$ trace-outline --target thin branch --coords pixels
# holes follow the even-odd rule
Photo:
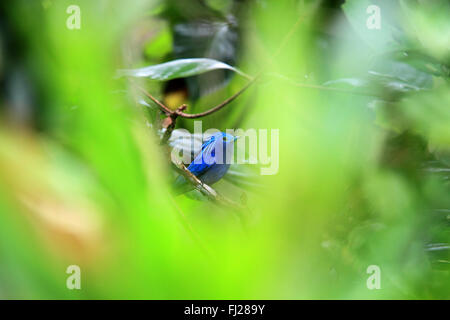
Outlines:
[[[168,116],[172,116],[176,115],[176,117],[180,117],[189,119],[193,119],[203,117],[213,113],[221,109],[230,103],[234,100],[240,95],[255,81],[257,77],[254,77],[240,90],[236,93],[218,105],[206,111],[200,113],[192,114],[186,113],[181,110],[186,109],[186,105],[182,105],[181,107],[176,110],[171,110],[161,102],[155,98],[143,88],[136,84],[136,87],[145,95],[157,104],[163,112],[165,112]]]
[[[254,77],[241,89],[233,95],[225,100],[223,102],[216,106],[206,111],[200,113],[194,114],[189,114],[181,112],[177,114],[183,118],[187,118],[191,119],[203,117],[213,113],[221,109],[230,103],[234,100],[246,90],[250,85],[254,83],[257,78],[258,77]]]
[[[185,177],[195,188],[203,194],[210,200],[220,205],[232,208],[238,210],[246,209],[243,205],[226,198],[218,193],[211,187],[203,182],[186,168],[185,164],[181,163],[174,163],[175,167],[177,168],[181,175]]]
[[[145,95],[158,105],[162,111],[166,113],[168,115],[172,114],[175,111],[173,111],[157,99],[155,98],[143,88],[137,84],[133,81],[132,82],[136,87],[138,89]]]
[[[166,128],[166,131],[165,131],[160,144],[162,145],[166,143],[169,139],[174,129],[176,124],[176,120],[179,114],[179,112],[181,112],[187,108],[187,104],[183,104],[174,112],[169,115],[165,120],[168,119],[169,123]]]

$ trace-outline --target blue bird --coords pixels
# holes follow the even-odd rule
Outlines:
[[[238,137],[223,132],[219,132],[211,136],[202,146],[201,150],[190,164],[187,169],[207,185],[211,185],[220,180],[227,172],[230,166],[230,162],[234,149],[234,142]],[[181,194],[193,190],[194,186],[181,175],[177,177],[174,186],[175,194]]]

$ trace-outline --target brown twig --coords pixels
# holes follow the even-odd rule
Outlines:
[[[256,80],[256,77],[250,80],[243,88],[233,95],[218,105],[206,111],[200,113],[192,114],[186,113],[182,111],[188,106],[184,105],[179,108],[175,110],[170,109],[161,102],[155,98],[143,88],[138,85],[135,86],[145,95],[158,105],[163,112],[168,116],[173,116],[185,118],[192,119],[203,117],[213,113],[221,109],[237,98],[241,94]]]
[[[230,103],[234,100],[246,90],[258,77],[258,76],[251,79],[243,88],[233,95],[218,105],[206,111],[199,113],[195,114],[191,114],[183,112],[187,107],[186,103],[182,105],[175,110],[172,110],[166,106],[160,101],[154,97],[143,88],[137,84],[133,82],[136,88],[149,98],[165,113],[167,117],[166,130],[164,133],[160,143],[161,145],[166,144],[170,137],[175,127],[177,118],[180,117],[189,119],[193,119],[203,117],[211,114],[221,109]]]
[[[213,113],[221,109],[230,103],[234,100],[240,95],[251,85],[256,81],[257,77],[254,77],[241,89],[230,97],[225,100],[221,103],[214,107],[206,111],[199,113],[195,114],[179,113],[179,116],[182,116],[183,118],[187,118],[191,119],[203,117]]]
[[[135,86],[138,89],[145,95],[149,98],[155,103],[156,103],[161,110],[168,116],[174,112],[157,99],[154,97],[143,88],[137,84],[133,81],[132,82]]]
[[[178,169],[179,173],[183,176],[199,191],[203,194],[210,200],[219,205],[229,207],[237,210],[241,210],[246,208],[245,206],[239,203],[233,201],[223,196],[218,193],[211,187],[203,182],[191,172],[189,171],[183,163],[179,162],[174,164],[177,169]]]
[[[169,123],[167,126],[163,136],[161,140],[161,145],[166,144],[169,139],[175,127],[177,117],[178,117],[180,112],[181,112],[187,108],[187,104],[183,104],[172,113],[165,119],[169,119]]]
[[[175,127],[177,118],[180,117],[189,119],[193,119],[203,117],[211,114],[221,109],[230,103],[234,100],[246,90],[258,77],[258,76],[251,79],[244,87],[227,99],[218,105],[206,111],[199,113],[195,114],[191,114],[183,112],[187,107],[186,103],[182,105],[175,110],[172,110],[166,106],[160,101],[154,97],[143,88],[137,84],[133,82],[136,88],[149,98],[165,113],[167,117],[166,130],[164,133],[160,143],[161,145],[166,144],[170,137]]]

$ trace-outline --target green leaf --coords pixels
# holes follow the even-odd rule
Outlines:
[[[237,69],[227,64],[213,59],[201,58],[192,58],[188,59],[179,59],[156,65],[135,69],[125,69],[117,71],[119,76],[147,77],[153,80],[165,81],[178,78],[182,78],[201,74],[210,71],[220,69],[226,69],[231,70],[245,77],[250,78],[249,76]]]
[[[160,31],[158,35],[151,40],[145,47],[145,54],[147,58],[152,59],[160,59],[165,56],[169,54],[172,50],[172,42],[173,42],[171,30],[168,25],[162,30]]]
[[[450,108],[447,107],[450,105],[450,93],[449,86],[445,86],[431,92],[420,92],[406,98],[400,103],[399,107],[404,117],[409,123],[411,130],[425,137],[432,146],[446,150],[450,150]]]
[[[205,58],[214,59],[232,65],[236,64],[240,39],[234,17],[231,15],[227,15],[227,20],[219,22],[214,19],[209,21],[202,20],[196,21],[189,20],[175,23],[172,30],[173,34],[173,51],[174,59],[201,58]],[[190,98],[194,101],[201,97],[218,90],[227,85],[233,76],[233,72],[228,70],[219,70],[193,77],[187,78],[186,81]]]
[[[425,72],[421,71],[406,63],[402,62],[387,60],[380,60],[369,70],[371,80],[386,90],[403,92],[424,90],[431,89],[432,87],[433,80],[431,75]]]
[[[391,60],[378,60],[368,70],[368,75],[361,77],[345,78],[328,81],[323,85],[337,88],[352,89],[356,92],[362,92],[382,97],[394,93],[401,93],[413,91],[430,90],[433,84],[433,79],[431,75],[412,66],[407,63]]]

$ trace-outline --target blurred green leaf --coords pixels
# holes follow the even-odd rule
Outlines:
[[[419,134],[423,135],[433,147],[444,147],[448,149],[450,145],[450,92],[448,86],[441,89],[442,90],[431,92],[424,92],[404,99],[400,105],[400,109],[404,116],[410,124],[411,129]]]
[[[154,59],[162,57],[170,53],[172,49],[172,35],[169,28],[167,26],[145,47],[145,55],[150,59]]]
[[[419,70],[408,64],[403,62],[385,60],[383,61],[378,61],[369,71],[370,76],[373,80],[373,81],[390,91],[399,91],[403,92],[410,91],[416,91],[424,89],[430,89],[432,85],[432,78],[430,74]]]
[[[328,81],[323,84],[326,86],[331,86],[336,88],[351,89],[358,93],[358,92],[381,97],[388,96],[392,93],[402,93],[412,91],[426,90],[431,89],[433,82],[432,76],[428,73],[418,69],[408,63],[391,60],[381,59],[376,62],[368,71],[368,75],[361,77],[344,78]]]
[[[401,0],[400,2],[405,14],[405,21],[411,28],[405,28],[405,32],[411,37],[417,38],[422,51],[448,65],[450,61],[450,24],[448,24],[450,12],[450,2],[446,0],[422,1],[418,2],[414,1],[407,1]]]

